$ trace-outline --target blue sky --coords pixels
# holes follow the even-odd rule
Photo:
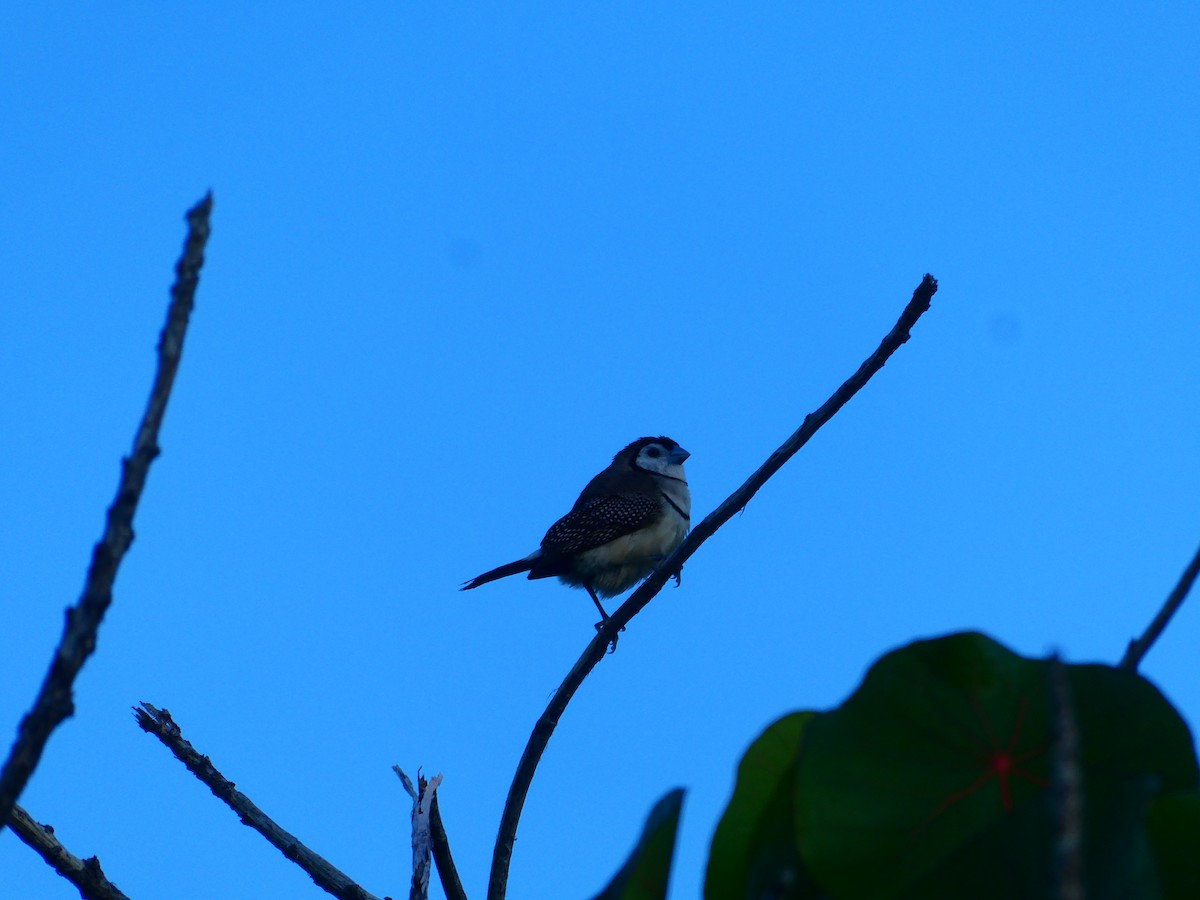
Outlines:
[[[185,209],[212,187],[215,227],[179,381],[99,650],[78,681],[78,714],[58,731],[21,804],[135,897],[319,896],[304,875],[244,826],[132,720],[141,699],[169,709],[197,747],[280,823],[378,895],[405,893],[408,801],[389,766],[443,773],[442,810],[469,894],[481,898],[504,794],[534,720],[592,633],[594,610],[583,592],[512,578],[464,595],[459,582],[528,551],[618,448],[644,434],[668,434],[687,448],[696,515],[708,513],[874,349],[927,270],[942,287],[908,345],[641,614],[568,708],[532,786],[512,863],[511,897],[589,897],[617,870],[657,797],[687,787],[672,898],[698,897],[707,845],[746,744],[783,712],[839,703],[880,653],[918,637],[980,628],[1022,653],[1114,662],[1161,603],[1200,540],[1199,261],[1200,13],[1189,7],[1064,6],[715,4],[293,5],[286,12],[218,2],[195,9],[144,3],[88,10],[13,6],[0,11],[0,240],[6,260],[0,303],[0,500],[6,513],[0,640],[0,723],[10,737],[33,698],[85,569],[148,389]],[[1143,667],[1195,726],[1200,719],[1200,613],[1192,603]],[[0,872],[11,896],[70,899],[76,893],[8,832],[0,834]]]

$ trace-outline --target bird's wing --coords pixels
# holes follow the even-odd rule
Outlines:
[[[602,495],[584,500],[558,521],[549,529],[541,545],[545,554],[556,557],[571,556],[602,545],[622,536],[649,526],[661,515],[662,499],[658,494],[626,493]]]

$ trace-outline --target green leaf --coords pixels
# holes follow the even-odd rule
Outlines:
[[[778,900],[806,900],[823,896],[806,873],[797,848],[794,833],[794,810],[796,766],[806,726],[816,713],[802,712],[789,715],[770,725],[748,749],[739,765],[734,793],[714,835],[709,856],[704,895],[707,900],[772,897]]]
[[[594,900],[665,900],[684,790],[678,787],[660,799],[649,815],[641,837],[625,864],[605,889]]]
[[[1050,896],[1053,881],[1054,799],[1050,791],[1053,732],[1049,662],[1020,657],[983,635],[968,633],[913,644],[885,656],[872,667],[858,691],[841,707],[811,720],[805,731],[798,770],[795,826],[803,859],[819,882],[836,898],[1033,898]],[[1066,666],[1072,713],[1076,724],[1083,795],[1084,872],[1088,898],[1158,896],[1157,881],[1142,818],[1146,801],[1162,789],[1194,788],[1198,779],[1194,749],[1186,725],[1153,686],[1135,674],[1102,666]]]
[[[1168,900],[1192,900],[1200,896],[1200,791],[1179,791],[1157,797],[1151,803],[1147,812],[1147,828],[1150,836],[1152,851],[1163,883],[1163,896]]]

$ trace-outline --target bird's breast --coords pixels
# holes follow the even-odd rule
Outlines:
[[[576,558],[571,576],[564,576],[562,580],[575,584],[589,583],[600,595],[607,597],[621,593],[647,576],[661,560],[675,550],[683,540],[690,528],[690,520],[679,514],[673,504],[664,502],[663,513],[654,524],[582,553]]]

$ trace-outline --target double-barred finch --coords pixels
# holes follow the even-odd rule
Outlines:
[[[464,591],[510,575],[527,572],[529,580],[556,576],[564,583],[586,589],[604,620],[608,618],[599,598],[618,595],[649,575],[656,565],[679,546],[690,528],[691,499],[683,464],[691,455],[669,437],[641,437],[618,452],[610,465],[588,483],[570,511],[550,527],[537,550],[523,558],[483,573],[462,585]]]

